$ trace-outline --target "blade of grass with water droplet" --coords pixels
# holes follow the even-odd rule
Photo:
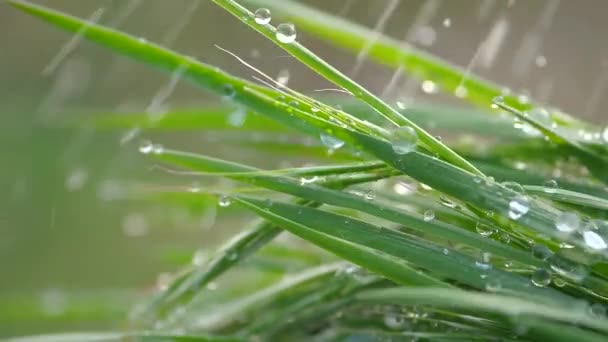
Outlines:
[[[316,72],[335,84],[350,92],[357,98],[365,102],[388,120],[398,126],[410,126],[415,130],[420,140],[427,148],[453,164],[475,174],[482,175],[475,167],[423,129],[407,118],[366,89],[355,82],[296,41],[292,43],[281,43],[276,36],[276,29],[270,24],[262,25],[256,24],[253,20],[254,14],[233,0],[212,0],[217,4],[232,14],[237,18],[269,39]]]

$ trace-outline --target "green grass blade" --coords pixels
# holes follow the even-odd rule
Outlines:
[[[397,126],[411,126],[416,132],[420,141],[429,149],[453,164],[475,174],[484,175],[471,164],[416,124],[405,117],[400,113],[369,91],[352,80],[309,50],[297,42],[286,44],[280,42],[276,35],[276,29],[270,24],[262,25],[256,24],[254,20],[254,14],[233,0],[214,0],[214,2],[232,14],[240,20],[269,39],[316,72],[330,81],[348,91],[354,96],[368,104],[381,115]]]
[[[132,340],[144,342],[235,342],[244,341],[244,339],[228,337],[221,337],[198,335],[194,336],[175,334],[176,335],[166,334],[161,334],[153,332],[132,333],[116,332],[105,332],[95,333],[87,332],[85,333],[75,333],[55,334],[31,336],[9,338],[4,342],[106,342]]]
[[[526,264],[539,266],[543,264],[532,257],[529,253],[520,251],[496,241],[487,239],[479,235],[439,221],[426,222],[422,217],[411,215],[390,205],[368,200],[355,195],[318,186],[314,184],[303,184],[295,180],[283,177],[267,177],[263,171],[257,176],[242,177],[237,173],[227,173],[228,177],[247,182],[259,186],[318,202],[357,210],[381,218],[388,220],[436,237],[467,245],[503,257]],[[251,167],[204,156],[167,150],[162,154],[152,156],[156,159],[193,170],[199,171],[224,173],[229,172],[248,172],[255,170]]]
[[[272,210],[268,210],[261,201],[239,197],[234,198],[234,200],[245,207],[252,210],[265,219],[277,225],[306,240],[310,241],[319,246],[351,262],[383,276],[400,284],[417,285],[444,285],[441,281],[415,270],[402,261],[392,256],[377,251],[361,245],[349,242],[304,226],[293,220],[280,215],[274,214]],[[342,223],[348,218],[344,218]],[[274,202],[268,202],[274,204]]]
[[[539,186],[523,186],[528,193],[533,194],[559,202],[570,204],[581,208],[582,209],[588,209],[592,208],[608,212],[608,200],[606,199],[578,192],[561,189],[556,189]]]
[[[412,305],[424,305],[455,308],[466,310],[477,310],[488,313],[495,313],[507,316],[530,316],[561,321],[565,323],[574,323],[608,333],[608,320],[594,317],[589,313],[587,303],[581,302],[576,306],[557,301],[553,302],[537,301],[530,298],[523,299],[497,294],[488,294],[465,291],[458,289],[408,288],[391,288],[393,289],[373,290],[366,291],[357,295],[357,299],[378,303]]]
[[[398,231],[376,226],[348,217],[312,208],[297,206],[277,201],[261,200],[240,196],[235,198],[237,202],[252,210],[262,217],[305,239],[350,261],[395,281],[394,275],[388,274],[381,266],[384,261],[377,259],[373,262],[362,260],[355,260],[354,257],[366,259],[363,255],[371,251],[403,260],[427,270],[432,274],[455,280],[479,289],[485,289],[489,280],[498,281],[502,287],[516,293],[563,301],[572,302],[572,298],[552,289],[531,286],[528,279],[494,268],[481,266],[475,259],[455,251],[449,251],[447,256],[444,249],[415,237]],[[364,254],[355,254],[359,247],[365,249]],[[338,244],[345,247],[338,252],[334,250]],[[480,277],[480,267],[484,268],[485,277]]]

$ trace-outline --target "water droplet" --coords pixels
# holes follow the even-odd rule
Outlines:
[[[502,288],[502,284],[499,279],[491,278],[489,279],[488,279],[485,285],[485,289],[490,292],[497,292],[501,290]]]
[[[280,84],[284,86],[287,86],[288,83],[290,78],[290,73],[288,69],[281,69],[278,74],[276,78],[276,81]]]
[[[603,250],[607,248],[608,248],[608,246],[606,242],[603,237],[599,235],[596,231],[588,230],[584,232],[583,233],[583,237],[586,245],[590,248],[594,250]]]
[[[283,23],[279,24],[276,30],[276,37],[281,43],[290,44],[288,43],[293,43],[296,39],[296,34],[297,36],[296,30],[294,25],[290,23]]]
[[[583,266],[562,258],[554,254],[549,260],[551,269],[556,273],[561,276],[569,280],[579,283],[586,277],[587,273],[587,269]]]
[[[464,98],[468,95],[468,91],[467,88],[461,85],[457,87],[456,87],[454,91],[454,95],[459,98]]]
[[[548,270],[541,268],[539,269],[538,269],[532,274],[531,279],[532,284],[539,287],[544,287],[548,286],[551,282],[551,274]]]
[[[140,237],[146,235],[148,232],[148,223],[145,216],[141,213],[133,212],[125,216],[122,221],[122,228],[125,235],[129,237]]]
[[[578,214],[574,212],[563,212],[557,217],[555,221],[555,225],[556,229],[562,232],[566,233],[570,233],[578,229],[581,224],[581,220]]]
[[[392,312],[390,312],[385,314],[384,319],[384,323],[387,328],[393,330],[401,330],[405,329],[408,325],[408,322],[404,316],[398,313]]]
[[[479,220],[476,224],[476,230],[480,235],[484,237],[488,237],[492,235],[494,233],[494,229],[490,226],[480,221]]]
[[[599,318],[606,318],[607,309],[604,305],[597,303],[593,304],[589,307],[589,313],[593,316]]]
[[[408,126],[401,126],[395,130],[392,134],[392,148],[394,152],[401,155],[409,153],[415,150],[418,137],[416,131],[412,127]]]
[[[219,197],[218,203],[220,207],[226,207],[230,206],[231,202],[231,200],[229,196],[223,195]]]
[[[602,140],[606,143],[608,143],[608,126],[604,128],[601,134]]]
[[[440,195],[439,199],[441,204],[449,208],[454,208],[456,207],[456,203],[455,203],[448,198],[443,195]]]
[[[163,153],[164,151],[164,146],[161,144],[154,144],[152,148],[152,152],[157,155],[159,155]]]
[[[423,217],[424,221],[428,222],[434,220],[435,216],[435,215],[434,211],[429,209],[424,212]]]
[[[443,248],[443,251],[442,251],[444,255],[448,255],[449,253],[449,249],[445,248]]]
[[[240,107],[235,110],[229,114],[228,118],[228,122],[230,126],[237,127],[242,127],[245,122],[247,115],[245,108],[241,107]]]
[[[509,181],[507,182],[503,182],[501,185],[511,190],[521,194],[525,193],[525,190],[521,184],[515,182],[511,182]]]
[[[223,93],[226,98],[233,98],[236,94],[235,88],[230,84],[225,84],[223,87]]]
[[[271,20],[271,11],[268,9],[264,8],[260,8],[255,11],[254,16],[255,14],[255,21],[257,24],[264,25],[269,24]]]
[[[495,97],[494,97],[492,101],[494,105],[500,105],[504,104],[504,97],[500,95]]]
[[[341,140],[331,135],[325,133],[321,133],[320,136],[321,141],[323,145],[332,150],[335,150],[340,148],[344,145],[344,141]]]
[[[553,284],[558,287],[563,287],[567,284],[566,281],[561,278],[557,277],[558,278],[553,279]]]
[[[146,140],[145,140],[141,142],[139,146],[139,152],[143,154],[147,154],[151,153],[153,149],[153,145],[150,141]]]
[[[366,191],[364,196],[366,200],[371,200],[375,199],[376,195],[374,191],[373,190],[369,190],[367,191]]]
[[[312,184],[313,183],[318,180],[318,178],[317,176],[313,176],[311,177],[301,177],[300,180],[300,185]]]
[[[547,64],[547,60],[545,56],[541,55],[540,55],[536,57],[535,62],[535,63],[537,67],[542,68],[546,66]]]
[[[229,250],[225,252],[225,255],[228,260],[233,261],[237,259],[238,257],[238,253],[234,251]]]
[[[443,21],[443,26],[447,28],[449,28],[451,25],[451,18],[445,18]]]
[[[75,191],[80,190],[84,186],[87,181],[88,177],[88,172],[83,168],[77,168],[70,172],[65,181],[65,186],[68,191]]]
[[[191,186],[188,189],[189,192],[194,193],[199,193],[201,190],[200,184],[197,182],[193,182]]]
[[[438,88],[436,84],[436,83],[431,80],[426,80],[422,82],[421,87],[424,93],[430,94],[434,94],[438,92]]]
[[[553,253],[549,248],[544,245],[540,244],[537,244],[532,247],[531,251],[533,256],[538,259],[542,260],[546,260],[550,258],[553,254]]]
[[[549,193],[553,193],[559,188],[558,185],[557,181],[553,179],[552,179],[544,182],[543,185],[545,188],[545,192]]]
[[[518,220],[528,212],[530,208],[530,205],[528,197],[523,195],[518,195],[511,200],[509,204],[508,217],[513,220]]]
[[[393,191],[397,194],[407,196],[405,195],[410,195],[416,192],[417,187],[415,183],[408,183],[400,181],[400,182],[395,183],[393,187]]]
[[[204,265],[207,260],[207,254],[205,250],[203,249],[198,249],[193,255],[192,260],[192,264],[195,266],[199,267]]]
[[[492,269],[492,266],[488,263],[483,262],[479,261],[475,261],[475,267],[483,271],[488,271]]]

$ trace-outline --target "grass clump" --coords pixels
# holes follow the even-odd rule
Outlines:
[[[133,59],[181,77],[227,100],[226,108],[204,108],[187,112],[170,112],[152,121],[147,115],[108,116],[96,123],[101,127],[136,127],[142,129],[219,129],[310,135],[326,146],[298,144],[289,147],[281,143],[251,148],[290,150],[303,156],[324,155],[327,165],[269,171],[208,156],[144,144],[139,150],[153,161],[205,177],[224,177],[252,186],[222,194],[205,188],[144,192],[145,198],[191,205],[213,196],[221,207],[238,206],[260,218],[212,254],[176,273],[172,281],[133,312],[127,333],[81,336],[82,340],[124,339],[192,341],[391,340],[510,340],[601,341],[608,338],[606,310],[608,303],[608,192],[608,156],[605,138],[590,125],[559,111],[548,110],[500,91],[500,87],[475,77],[436,58],[382,36],[368,47],[371,59],[423,79],[480,107],[479,111],[415,104],[406,110],[394,108],[321,59],[280,28],[257,18],[248,8],[269,7],[274,16],[289,19],[296,28],[357,52],[377,33],[292,1],[266,0],[233,1],[213,0],[217,5],[288,52],[311,69],[353,96],[354,100],[339,100],[339,107],[289,89],[259,73],[260,84],[241,79],[179,53],[129,35],[26,2],[13,0],[8,3],[27,13]],[[225,122],[235,107],[255,119],[236,125]],[[489,147],[480,150],[456,138],[463,133],[485,141]],[[448,131],[450,138],[444,142],[427,132],[429,125]],[[281,234],[293,234],[308,243],[291,245],[276,238]],[[551,170],[566,163],[559,177],[551,177]],[[329,159],[321,152],[329,148],[336,151]]]

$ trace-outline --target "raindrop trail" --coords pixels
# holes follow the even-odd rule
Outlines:
[[[508,21],[504,17],[500,17],[494,24],[487,35],[482,44],[483,46],[481,49],[480,59],[480,63],[483,68],[488,69],[494,64],[494,61],[499,52],[506,37],[510,29],[510,25]]]
[[[356,0],[346,0],[342,8],[337,14],[340,17],[342,17],[346,15],[352,7],[355,1]]]
[[[161,41],[164,46],[169,47],[171,46],[190,22],[195,14],[201,2],[202,1],[193,1],[190,6],[188,6],[184,12],[183,16],[178,20],[177,19],[177,23],[173,26],[166,32]]]
[[[106,9],[102,7],[96,10],[88,19],[86,25],[83,26],[62,46],[58,52],[45,67],[41,73],[46,76],[53,74],[55,71],[71,52],[75,49],[82,39],[84,34],[92,24],[96,24],[101,18]]]
[[[146,114],[155,116],[158,115],[160,110],[162,106],[166,101],[173,93],[177,85],[186,69],[186,65],[182,65],[173,72],[169,81],[166,85],[159,90],[153,98],[151,102],[146,109]]]
[[[427,24],[437,12],[440,4],[440,0],[431,0],[425,2],[418,12],[411,27],[407,30],[402,43],[402,47],[407,50],[408,44],[412,39],[417,29],[422,26]],[[381,97],[386,98],[395,87],[403,74],[404,70],[403,66],[401,64],[394,73],[383,91]],[[405,88],[410,91],[406,94],[410,94],[415,88],[415,82],[408,82],[412,84],[408,84]],[[411,77],[410,80],[414,80]]]
[[[553,21],[561,0],[549,0],[545,6],[535,27],[525,35],[522,42],[515,55],[511,68],[517,78],[521,78],[529,74],[529,70],[535,60],[545,35],[549,30]]]
[[[143,2],[143,0],[132,0],[127,3],[127,5],[120,12],[118,16],[108,25],[114,27],[118,27],[120,26],[127,20],[129,16],[135,12]]]
[[[601,116],[601,112],[594,113],[599,106],[602,99],[603,99],[608,81],[608,62],[603,63],[601,73],[594,85],[593,90],[589,98],[586,102],[586,105],[583,113],[585,117],[590,118],[595,117],[593,118]]]
[[[364,46],[359,52],[356,58],[355,64],[351,72],[351,77],[355,77],[358,73],[371,48],[379,38],[383,31],[386,24],[397,7],[399,3],[399,0],[389,0],[384,10],[381,14],[374,28],[374,34],[372,38],[366,41]]]

